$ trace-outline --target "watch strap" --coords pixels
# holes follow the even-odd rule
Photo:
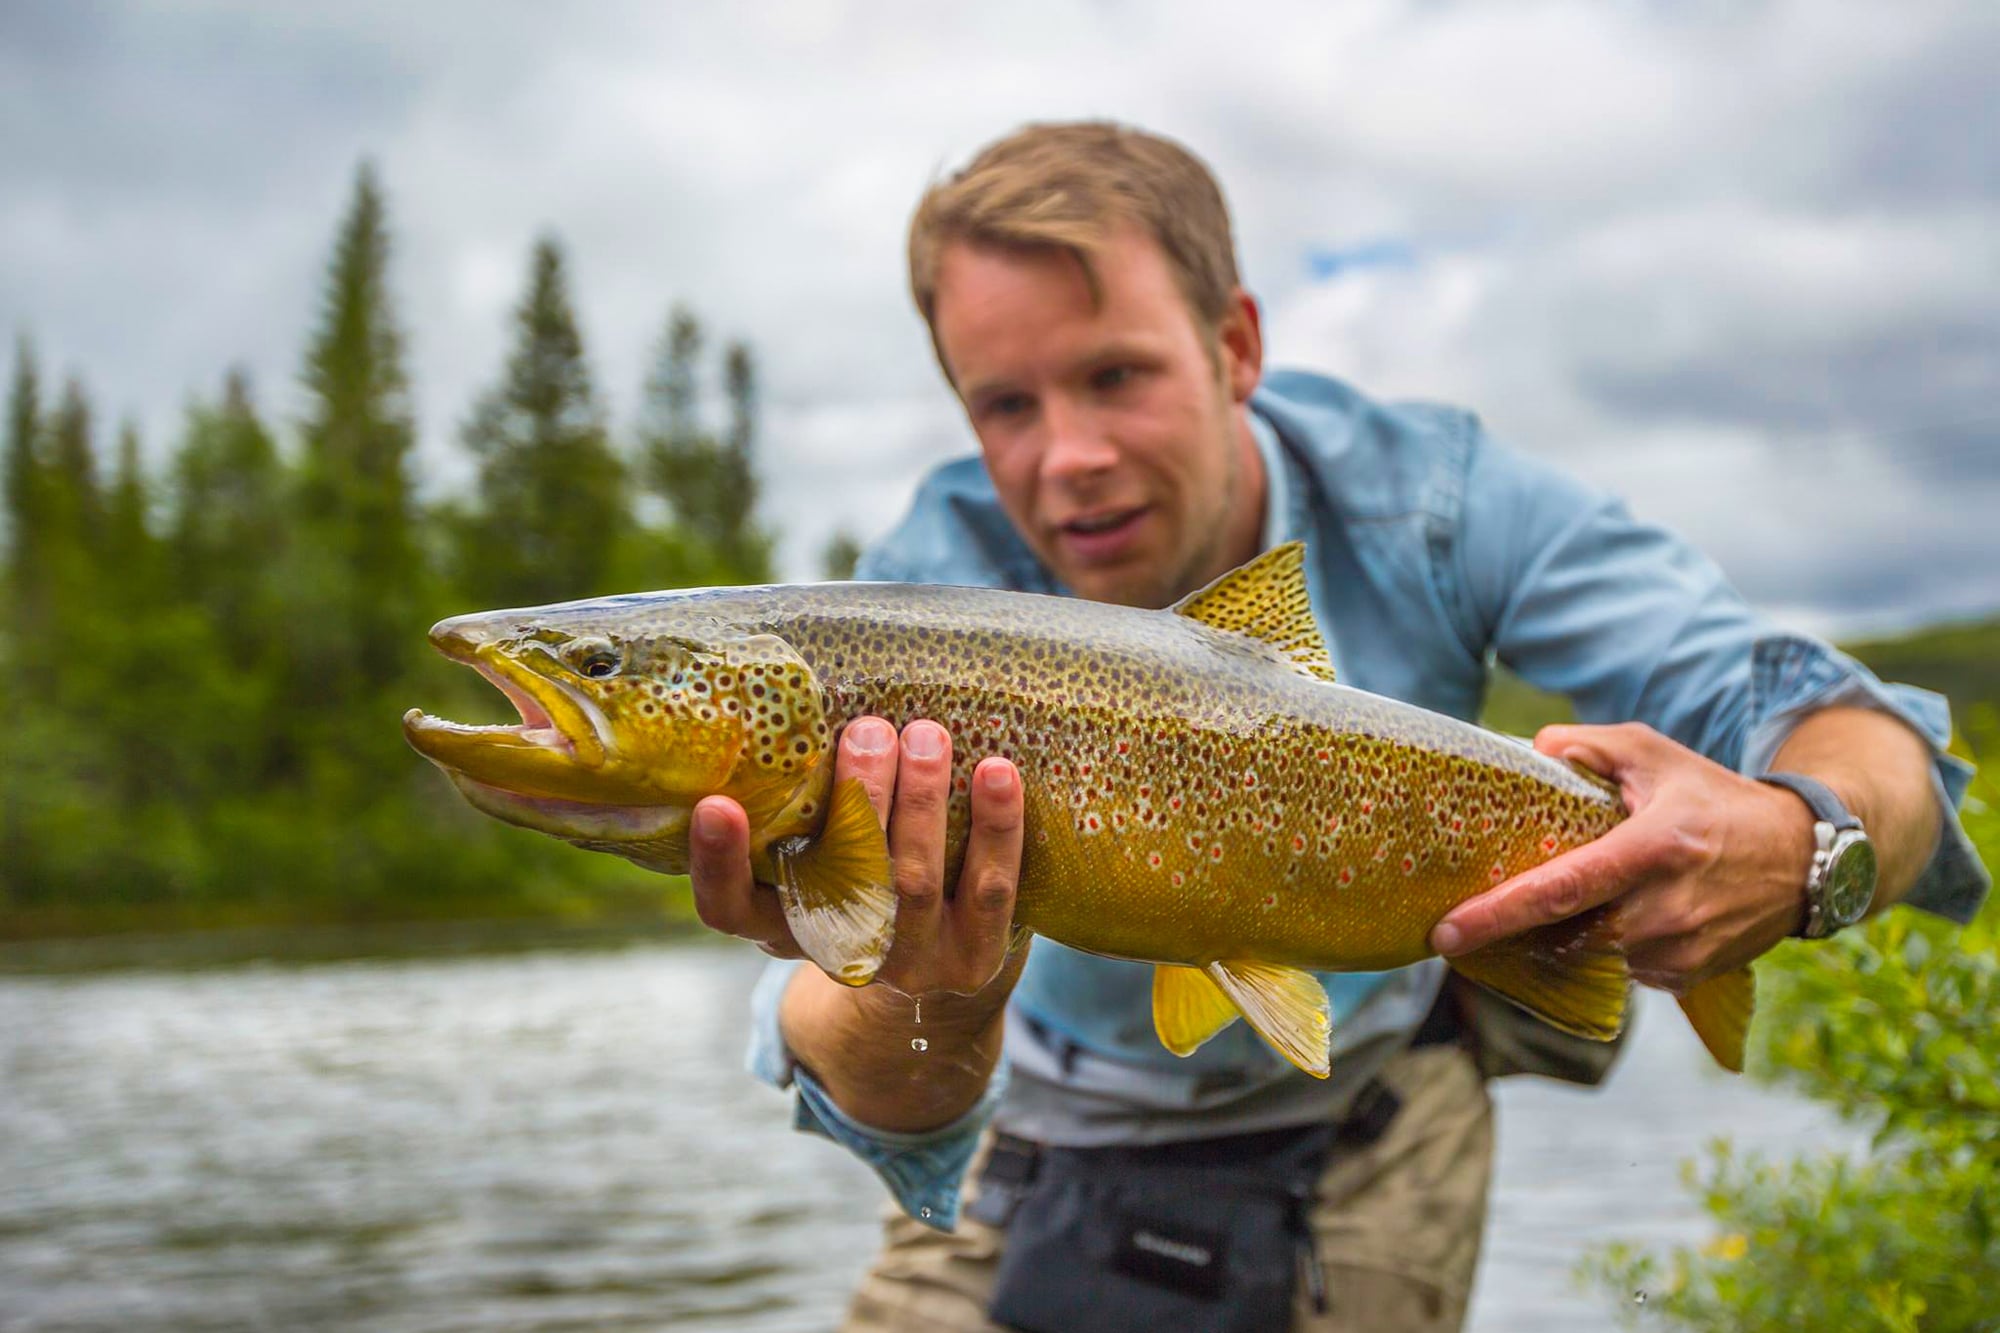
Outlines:
[[[1761,775],[1757,780],[1790,790],[1804,800],[1814,813],[1816,819],[1832,826],[1836,830],[1861,829],[1861,821],[1847,809],[1834,792],[1818,780],[1802,774],[1790,772],[1772,772]]]

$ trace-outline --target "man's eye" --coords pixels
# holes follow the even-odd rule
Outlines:
[[[1132,367],[1122,365],[1101,368],[1092,375],[1093,386],[1100,391],[1114,390],[1128,384],[1133,377]]]
[[[987,400],[984,409],[985,416],[1017,416],[1025,413],[1031,405],[1029,397],[1024,394],[1003,394]]]

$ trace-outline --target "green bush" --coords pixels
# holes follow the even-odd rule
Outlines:
[[[1866,1156],[1831,1155],[1780,1162],[1738,1154],[1725,1141],[1713,1145],[1706,1163],[1685,1163],[1684,1175],[1719,1228],[1710,1243],[1660,1256],[1617,1242],[1594,1249],[1579,1267],[1581,1279],[1617,1293],[1627,1326],[1758,1333],[1810,1329],[1942,1333],[2000,1329],[2000,897],[1964,930],[1922,912],[1895,909],[1829,943],[1785,945],[1760,965],[1760,1015],[1753,1039],[1752,1075],[1796,1087],[1874,1134]],[[2000,864],[2000,783],[1982,773],[1967,803],[1964,820],[1989,869]],[[1982,748],[1991,754],[2000,735],[1988,714]]]

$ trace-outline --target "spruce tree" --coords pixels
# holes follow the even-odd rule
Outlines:
[[[633,520],[624,490],[624,467],[610,445],[569,297],[562,250],[551,236],[534,246],[528,291],[515,312],[515,343],[502,381],[482,397],[464,430],[465,443],[479,461],[478,510],[462,525],[459,546],[459,578],[468,595],[484,605],[523,605],[604,593]]]
[[[187,432],[176,458],[169,540],[177,593],[202,607],[241,661],[257,660],[286,631],[277,602],[274,570],[286,547],[285,482],[274,439],[257,412],[246,372],[231,370],[219,405],[194,404],[189,411]]]
[[[388,288],[389,243],[384,200],[371,164],[357,169],[354,191],[328,267],[319,321],[308,346],[301,380],[310,400],[302,425],[303,536],[311,548],[309,597],[339,630],[323,643],[334,658],[317,664],[317,685],[350,697],[377,691],[397,678],[420,637],[418,602],[424,574],[416,533],[409,459],[415,436],[401,337]]]
[[[31,616],[37,598],[33,575],[46,521],[46,481],[41,456],[42,417],[39,394],[39,376],[32,348],[24,336],[19,341],[9,394],[4,468],[8,550],[7,569],[11,611],[20,629]]]
[[[697,318],[682,306],[672,310],[645,391],[640,422],[640,451],[649,488],[664,500],[678,523],[725,576],[742,582],[769,578],[769,540],[754,519],[758,488],[754,451],[757,422],[755,358],[744,343],[731,343],[724,352],[724,384],[730,418],[726,435],[719,439],[702,424],[699,399],[699,359],[705,339]]]

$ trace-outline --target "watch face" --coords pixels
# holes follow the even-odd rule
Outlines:
[[[1862,834],[1848,831],[1841,834],[1833,847],[1824,882],[1825,917],[1833,928],[1845,927],[1859,921],[1866,912],[1874,895],[1877,878],[1877,859],[1872,843]]]

